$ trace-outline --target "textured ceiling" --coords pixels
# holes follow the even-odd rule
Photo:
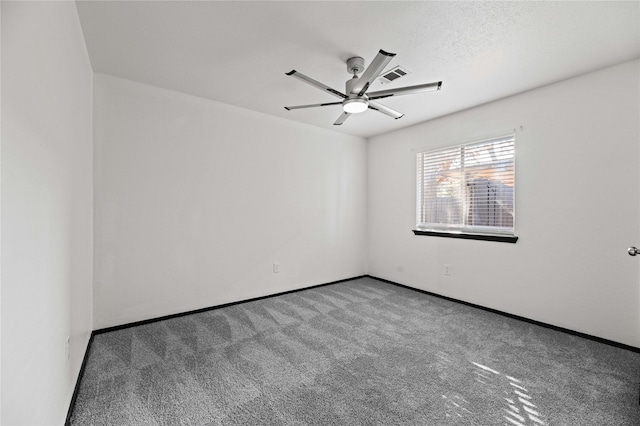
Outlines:
[[[345,133],[369,137],[478,105],[557,81],[640,57],[640,2],[317,2],[295,1],[274,2],[164,1],[77,1],[77,7],[94,71],[174,90]],[[400,65],[412,73],[393,83],[373,85],[372,91],[442,80],[442,90],[382,100],[384,104],[406,114],[402,119],[396,120],[371,110],[352,116],[341,126],[331,125],[342,111],[340,106],[288,111],[283,106],[337,101],[334,97],[284,74],[293,68],[342,92],[348,77],[345,62],[351,56],[363,56],[367,66],[379,49],[398,54],[387,68]]]

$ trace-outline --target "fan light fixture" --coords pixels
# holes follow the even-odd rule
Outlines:
[[[369,104],[367,100],[360,98],[356,98],[352,99],[349,99],[343,102],[342,104],[344,112],[349,113],[359,113],[363,112],[368,109]]]

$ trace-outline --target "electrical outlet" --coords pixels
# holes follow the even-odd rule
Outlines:
[[[451,265],[449,264],[444,264],[444,275],[449,276],[451,275]]]
[[[273,273],[279,273],[279,264],[275,263],[273,265]]]
[[[70,359],[70,336],[67,336],[65,342],[65,359],[67,364],[69,363]]]

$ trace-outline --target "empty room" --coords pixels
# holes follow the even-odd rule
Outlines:
[[[640,425],[640,2],[319,1],[1,1],[0,280],[0,423],[4,425],[616,425]]]

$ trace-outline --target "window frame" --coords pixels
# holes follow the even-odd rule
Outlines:
[[[416,169],[416,218],[415,227],[413,231],[414,235],[430,236],[514,243],[519,239],[515,234],[516,228],[516,188],[516,137],[515,130],[507,131],[489,137],[479,138],[465,142],[428,150],[422,150],[415,153]],[[465,152],[476,147],[492,143],[503,143],[510,142],[513,148],[511,160],[507,159],[508,167],[512,168],[513,189],[512,202],[512,227],[499,227],[484,225],[473,226],[467,223],[470,214],[469,199],[469,191],[466,187],[466,169],[470,167],[465,161]],[[423,166],[428,162],[423,157],[430,154],[438,156],[460,149],[459,159],[460,163],[461,180],[459,184],[458,197],[464,197],[463,202],[459,202],[460,218],[459,223],[430,223],[422,221],[423,215],[425,191],[423,185],[425,181]],[[497,168],[497,164],[491,163],[491,167],[487,169],[490,174],[492,170]]]

